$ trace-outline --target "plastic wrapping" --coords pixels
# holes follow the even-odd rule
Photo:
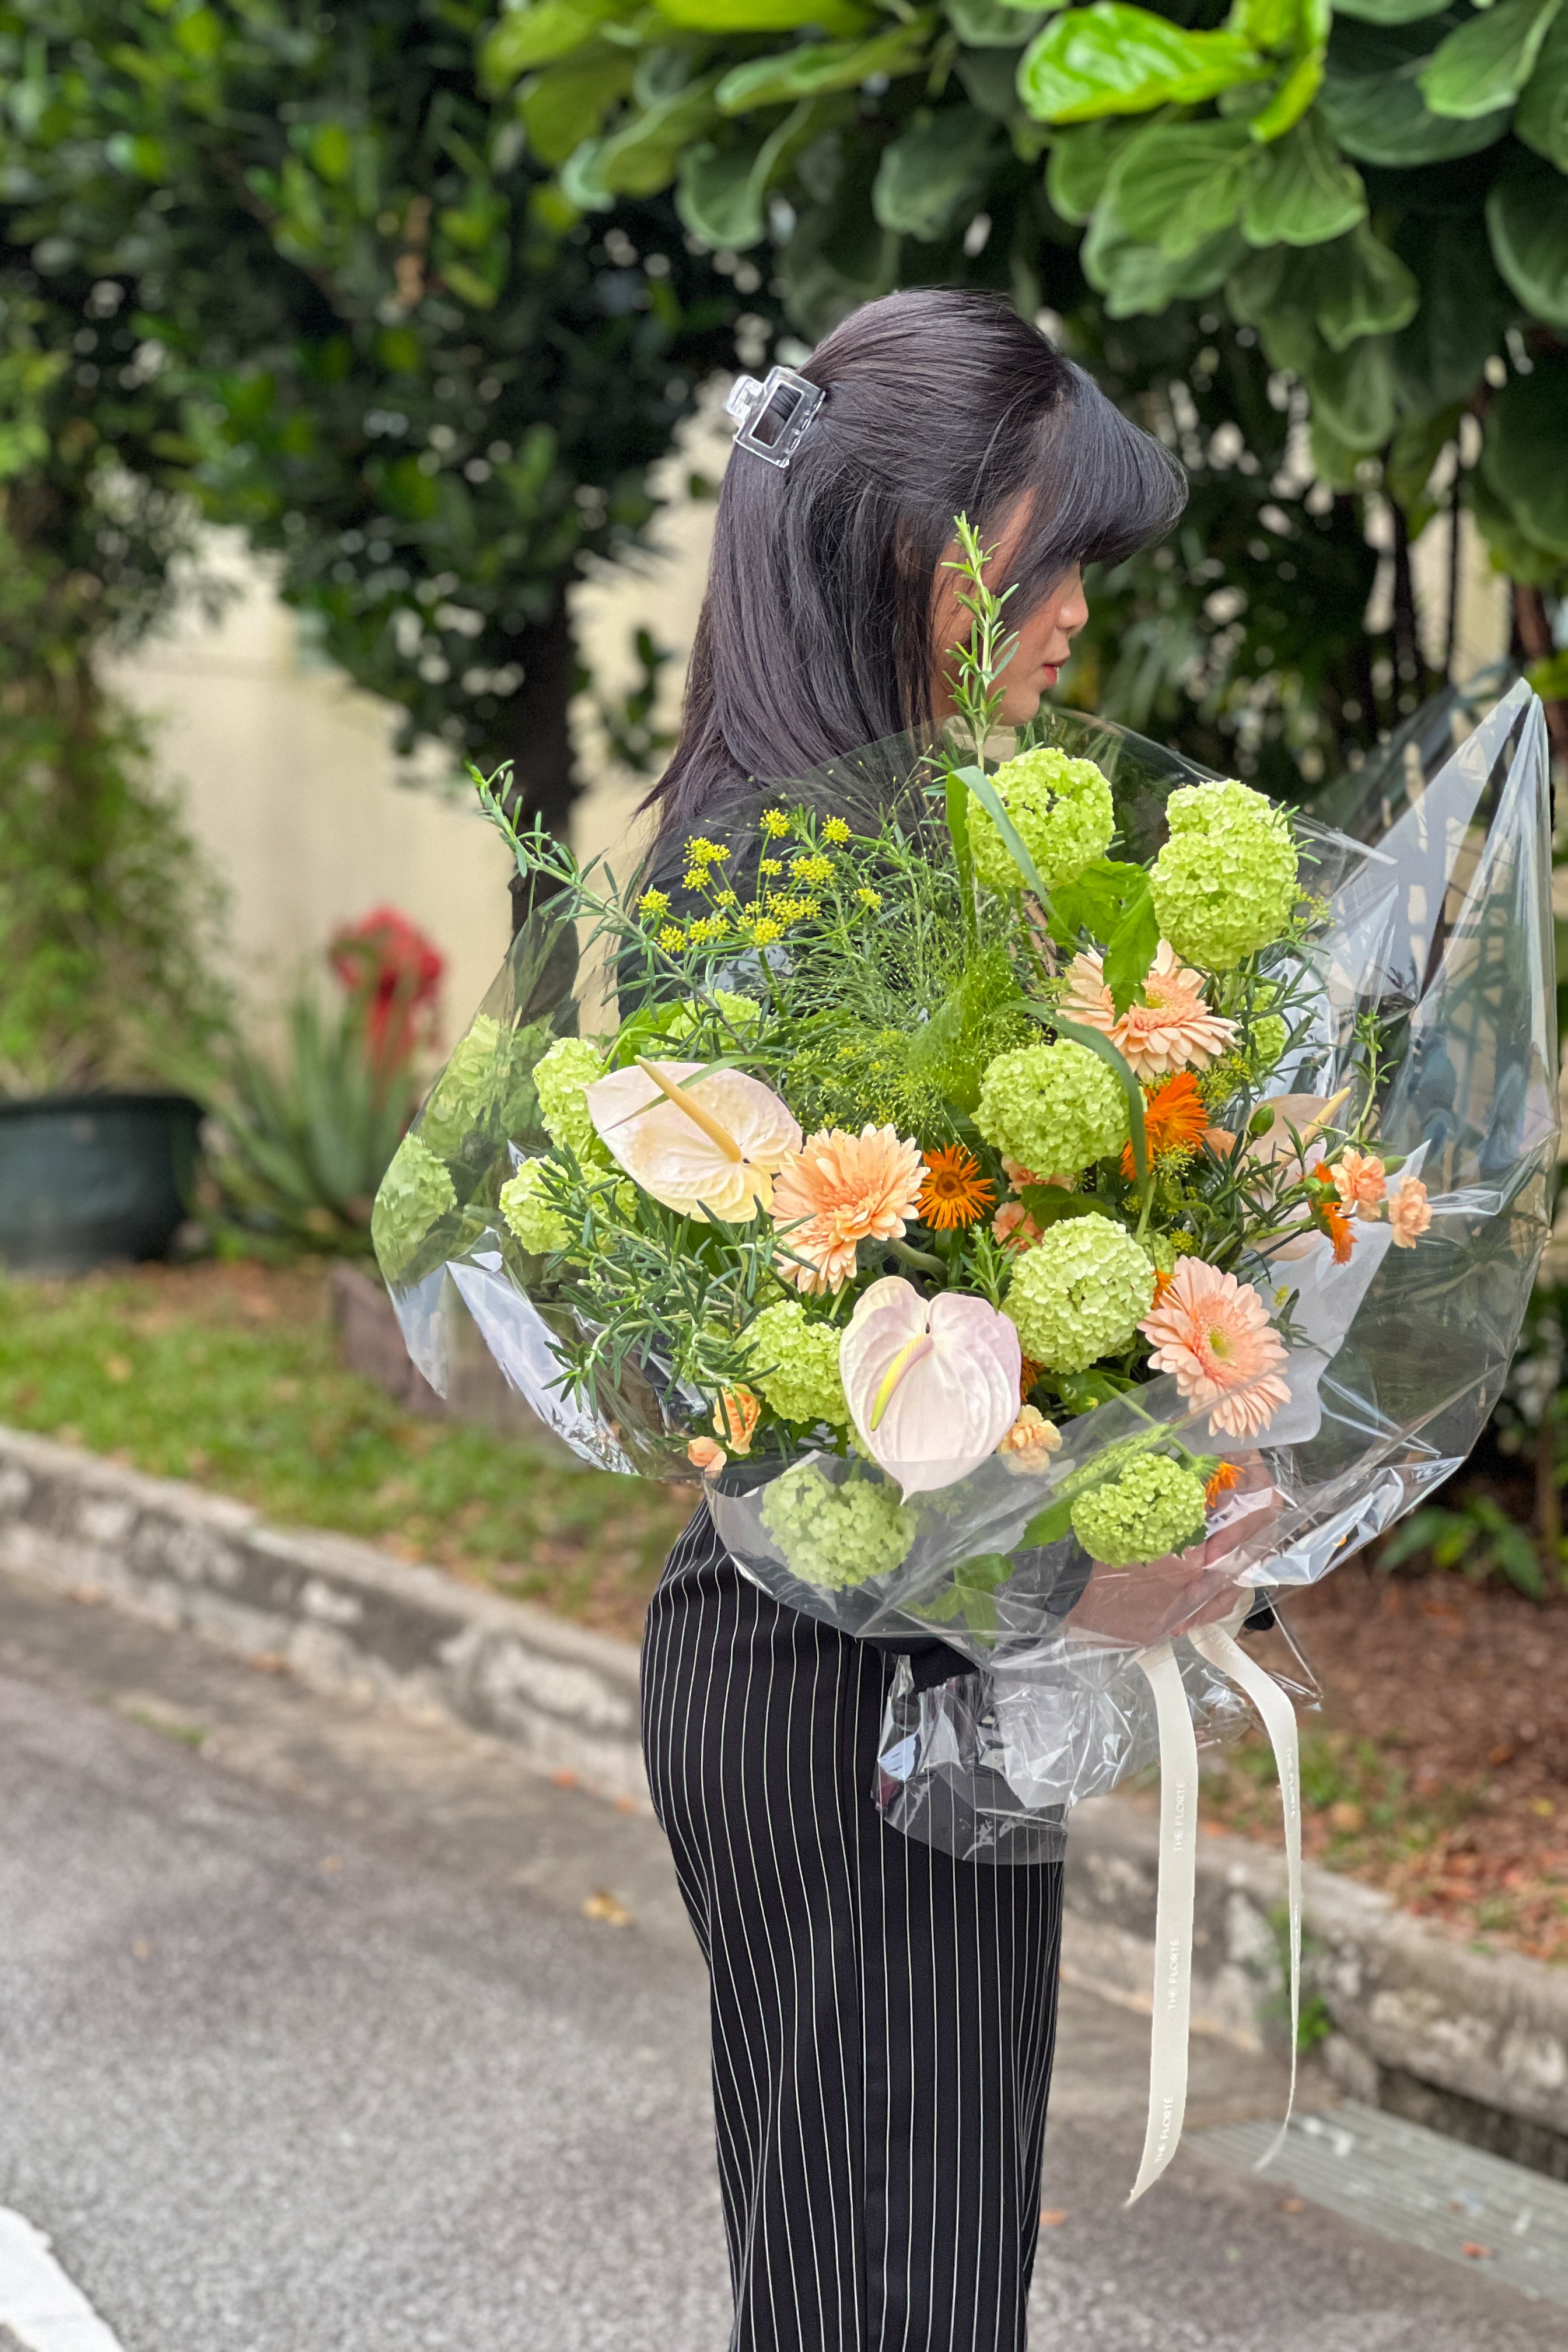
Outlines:
[[[896,1676],[881,1747],[879,1800],[892,1822],[955,1853],[1003,1862],[1037,1859],[1057,1847],[1064,1811],[1154,1755],[1151,1696],[1136,1659],[1171,1641],[1201,1736],[1222,1736],[1240,1719],[1237,1691],[1182,1637],[1203,1624],[1238,1624],[1257,1592],[1314,1583],[1449,1476],[1475,1443],[1503,1382],[1547,1231],[1546,1187],[1558,1135],[1546,738],[1540,702],[1520,685],[1467,733],[1447,708],[1424,716],[1362,782],[1344,831],[1296,818],[1302,880],[1318,911],[1294,954],[1309,1012],[1267,1092],[1331,1097],[1342,1087],[1373,1089],[1378,1150],[1426,1185],[1433,1222],[1415,1247],[1394,1249],[1388,1226],[1365,1225],[1346,1265],[1323,1234],[1304,1230],[1271,1260],[1270,1278],[1291,1287],[1287,1402],[1255,1439],[1219,1436],[1164,1373],[1063,1422],[1061,1449],[1033,1466],[997,1453],[953,1483],[907,1496],[853,1450],[728,1461],[707,1487],[718,1533],[742,1570],[774,1596],[854,1635],[945,1643],[978,1670],[929,1691]],[[443,1321],[450,1280],[510,1382],[569,1446],[601,1467],[668,1478],[691,1475],[685,1451],[713,1403],[652,1349],[608,1345],[591,1405],[563,1375],[563,1353],[595,1337],[583,1289],[521,1248],[498,1207],[500,1187],[520,1163],[549,1150],[531,1074],[556,1038],[613,1031],[623,1012],[624,972],[584,922],[545,910],[533,917],[415,1125],[422,1150],[394,1172],[378,1213],[378,1247],[411,1354],[437,1390],[445,1387]],[[1085,1485],[1172,1437],[1226,1460],[1234,1482],[1210,1512],[1204,1538],[1178,1555],[1121,1570],[1091,1560],[1071,1533],[1039,1531]],[[1136,856],[1157,845],[1167,795],[1202,773],[1135,736],[1057,713],[1030,735],[1096,760],[1112,782],[1121,835]],[[875,748],[789,790],[835,810],[919,799],[926,754],[908,744]],[[724,838],[745,841],[756,810],[731,811]],[[1369,1064],[1367,1014],[1381,1024]]]

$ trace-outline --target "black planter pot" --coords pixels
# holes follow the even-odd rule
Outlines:
[[[201,1109],[184,1096],[104,1092],[0,1101],[0,1259],[16,1270],[74,1274],[112,1259],[143,1259],[163,1256],[188,1210]]]

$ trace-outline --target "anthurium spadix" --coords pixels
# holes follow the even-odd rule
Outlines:
[[[594,1128],[620,1165],[654,1199],[685,1215],[707,1211],[726,1223],[742,1223],[770,1204],[773,1174],[802,1144],[802,1130],[783,1100],[757,1079],[731,1068],[705,1071],[700,1062],[641,1059],[591,1083],[584,1089]]]
[[[951,1292],[927,1298],[902,1276],[879,1278],[860,1297],[840,1344],[839,1370],[853,1423],[868,1454],[901,1486],[903,1495],[944,1487],[964,1475],[994,1451],[1018,1413],[1021,1352],[1016,1326],[982,1298]]]

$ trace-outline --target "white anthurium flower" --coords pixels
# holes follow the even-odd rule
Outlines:
[[[701,1062],[637,1059],[634,1065],[599,1078],[584,1088],[591,1118],[599,1137],[629,1176],[656,1200],[683,1215],[707,1211],[726,1223],[742,1223],[770,1205],[773,1174],[802,1144],[802,1129],[782,1099],[760,1081],[742,1072],[720,1068],[701,1076]]]
[[[873,1283],[858,1300],[839,1346],[840,1373],[854,1425],[869,1455],[901,1486],[903,1496],[947,1487],[994,1453],[1018,1414],[1021,1353],[1016,1328],[984,1299],[948,1292],[928,1299],[903,1277],[889,1276]]]

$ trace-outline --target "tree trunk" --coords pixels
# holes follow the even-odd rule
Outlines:
[[[575,645],[563,593],[551,620],[526,630],[512,642],[510,656],[524,669],[523,685],[507,707],[509,730],[502,755],[512,762],[512,783],[505,798],[508,814],[520,827],[538,817],[551,833],[563,834],[579,787],[571,739],[569,711],[579,677]],[[513,934],[525,920],[532,901],[531,883],[520,873],[511,881]]]

